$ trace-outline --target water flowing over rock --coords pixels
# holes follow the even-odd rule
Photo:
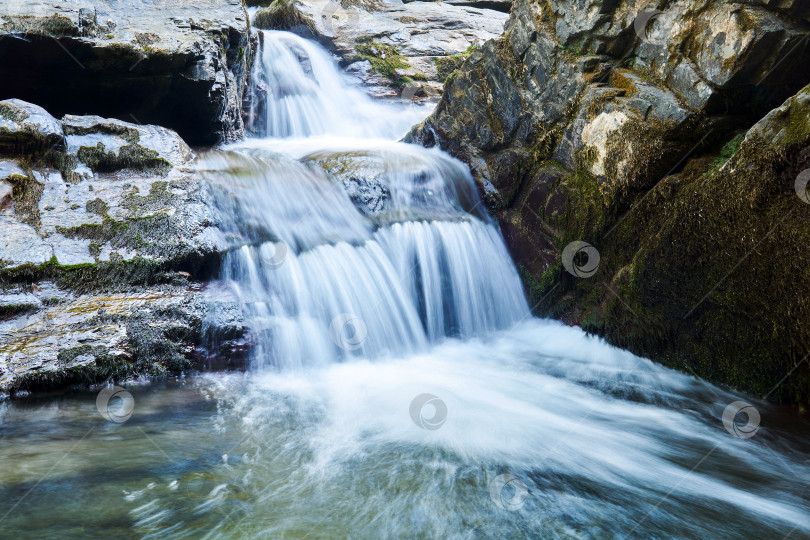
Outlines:
[[[327,364],[353,356],[368,358],[416,352],[446,337],[473,338],[506,328],[529,314],[520,283],[496,228],[483,211],[470,174],[462,164],[440,152],[388,141],[405,132],[414,114],[426,114],[422,107],[392,103],[375,104],[344,79],[322,49],[289,33],[263,31],[261,61],[255,68],[257,110],[267,109],[266,123],[256,114],[258,137],[209,156],[203,165],[218,195],[218,218],[227,234],[246,245],[229,252],[223,264],[223,279],[230,284],[241,306],[256,347],[250,352],[255,366],[295,367]]]
[[[290,32],[252,31],[254,58],[245,106],[247,138],[206,150],[191,149],[174,130],[95,115],[60,114],[16,98],[0,101],[0,536],[12,538],[69,535],[158,538],[526,538],[785,538],[810,534],[808,422],[802,414],[665,367],[560,322],[532,316],[527,292],[536,308],[681,368],[749,389],[774,397],[807,401],[807,371],[790,361],[810,337],[800,325],[810,314],[806,250],[810,175],[810,87],[792,88],[796,74],[778,72],[762,94],[727,62],[674,60],[673,79],[693,68],[712,90],[662,81],[617,59],[628,50],[628,6],[620,1],[518,0],[503,39],[436,65],[449,84],[435,115],[411,132],[410,139],[433,145],[406,144],[401,137],[434,109],[429,100],[372,100],[325,49]],[[704,14],[760,59],[792,42],[805,12],[798,2],[749,3],[724,15],[715,2],[692,14],[683,2],[656,2],[703,42],[675,41],[682,54],[705,46]],[[391,83],[405,78],[398,50],[374,39],[355,41],[365,70],[388,69]],[[403,6],[378,0],[344,0],[340,8],[389,13]],[[248,0],[269,7],[268,26],[297,5],[291,0]],[[700,139],[704,146],[668,174],[673,152]],[[407,4],[434,13],[461,9],[441,2]],[[782,103],[769,103],[782,90],[794,94]],[[718,112],[716,99],[728,99],[730,113]],[[516,269],[501,230],[522,266]],[[749,33],[733,31],[741,19]]]
[[[54,114],[91,114],[162,125],[177,131],[192,145],[211,145],[222,140],[234,140],[242,135],[241,106],[250,53],[247,15],[240,0],[167,1],[163,0],[109,0],[86,2],[9,0],[0,9],[0,99],[17,98],[38,104]]]
[[[247,130],[255,135],[279,138],[339,134],[346,137],[368,136],[398,138],[405,134],[412,124],[425,115],[426,109],[418,107],[404,109],[411,113],[392,117],[388,113],[389,107],[372,99],[333,66],[334,62],[316,43],[287,32],[261,31],[246,106]],[[336,94],[335,87],[341,87],[342,91]]]
[[[807,332],[785,313],[804,313],[808,289],[789,276],[766,283],[795,283],[787,299],[752,277],[766,265],[760,257],[801,260],[799,244],[782,242],[772,247],[764,209],[779,206],[796,210],[778,226],[804,236],[804,203],[787,189],[789,174],[800,174],[807,142],[801,129],[789,136],[762,138],[760,153],[752,149],[747,128],[810,82],[806,66],[810,60],[809,9],[800,3],[724,2],[613,3],[517,0],[502,37],[474,52],[448,84],[435,113],[409,135],[408,140],[444,149],[469,164],[491,209],[495,212],[540,313],[553,315],[602,335],[621,346],[711,378],[765,395],[804,355],[794,338]],[[560,254],[574,240],[592,243],[602,258],[597,275],[590,279],[571,279]],[[770,397],[806,400],[808,384],[798,376]],[[724,192],[716,187],[730,176],[727,161],[740,147],[735,185]],[[662,232],[696,214],[703,220],[661,241]],[[789,111],[799,127],[810,117],[796,104]],[[759,313],[756,323],[741,323],[740,313]],[[742,172],[755,167],[762,173],[755,178]],[[770,299],[760,305],[756,294]]]

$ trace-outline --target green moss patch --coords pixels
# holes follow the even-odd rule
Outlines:
[[[403,86],[412,80],[410,78],[398,76],[395,72],[397,70],[410,68],[410,65],[395,47],[371,41],[373,42],[361,43],[355,47],[357,54],[354,58],[354,61],[369,61],[373,69],[393,82],[396,85]]]
[[[40,220],[39,203],[45,186],[31,177],[25,177],[16,182],[13,187],[12,198],[14,201],[14,210],[20,221],[32,226],[39,232],[41,224]]]
[[[112,172],[123,169],[130,169],[154,173],[164,176],[168,174],[172,167],[170,163],[159,156],[158,152],[135,144],[126,145],[120,148],[117,154],[112,151],[106,151],[103,143],[99,142],[96,147],[80,147],[77,153],[78,159],[83,162],[95,172]]]

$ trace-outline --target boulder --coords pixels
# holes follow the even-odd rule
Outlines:
[[[41,107],[18,99],[11,99],[0,102],[0,153],[6,154],[17,153],[35,154],[44,152],[51,148],[64,146],[64,136],[62,125]]]
[[[623,347],[705,377],[777,399],[808,402],[810,390],[800,368],[772,394],[768,391],[807,353],[798,346],[807,333],[798,324],[810,291],[787,273],[794,263],[780,263],[778,272],[765,260],[745,253],[774,253],[766,260],[805,262],[800,240],[809,232],[803,203],[790,192],[808,147],[803,128],[809,120],[803,104],[810,73],[796,67],[810,63],[810,33],[805,8],[789,2],[681,1],[618,2],[554,0],[539,3],[516,0],[502,36],[475,50],[449,79],[435,112],[405,139],[426,146],[438,145],[468,164],[491,211],[496,215],[538,314],[554,316],[598,334]],[[592,243],[602,257],[597,275],[587,280],[565,268],[562,253],[574,240]],[[782,223],[792,240],[776,247],[767,232],[779,221],[779,212],[792,212]],[[778,299],[763,292],[771,282],[791,291]],[[766,114],[765,126],[751,127]],[[754,322],[740,313],[757,314]]]
[[[61,265],[93,264],[101,262],[126,262],[144,260],[159,264],[176,265],[178,269],[198,271],[207,266],[222,246],[208,207],[206,191],[189,167],[193,154],[184,141],[174,132],[157,126],[144,126],[98,117],[80,117],[68,115],[60,122],[41,110],[41,120],[51,126],[56,125],[65,146],[52,148],[22,175],[18,166],[12,205],[0,213],[0,222],[5,233],[0,240],[0,260],[6,268],[28,265],[42,265],[52,260]],[[0,102],[0,110],[10,102]]]
[[[0,145],[0,394],[77,383],[95,383],[141,375],[177,373],[192,366],[192,362],[235,346],[245,333],[242,324],[230,317],[215,316],[220,309],[207,292],[210,287],[192,283],[210,279],[218,269],[219,261],[228,244],[216,223],[211,193],[195,168],[193,152],[175,132],[158,126],[135,124],[101,117],[67,115],[59,121],[39,107],[17,99],[1,101],[3,140],[15,143]]]
[[[242,135],[241,106],[249,55],[248,23],[246,12],[240,0],[199,0],[178,2],[137,0],[103,0],[91,3],[48,0],[11,0],[0,8],[0,99],[17,98],[36,103],[55,114],[93,114],[142,123],[160,124],[175,130],[193,145],[212,145],[220,141],[234,140]]]
[[[242,338],[244,330],[241,312],[231,310],[229,319],[223,318],[217,304],[208,303],[201,291],[178,285],[165,285],[145,291],[129,291],[125,293],[74,295],[46,281],[29,290],[0,293],[0,394],[121,380],[143,375],[156,376],[175,374],[193,367],[205,367],[207,352],[199,348],[199,344],[208,344],[208,338],[217,332],[234,343]],[[224,367],[240,367],[238,355],[231,355],[231,362]]]

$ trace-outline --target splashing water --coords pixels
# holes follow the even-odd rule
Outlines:
[[[0,536],[64,537],[64,531],[148,538],[810,538],[808,423],[769,404],[754,402],[763,419],[754,438],[735,437],[720,420],[728,403],[747,399],[621,351],[576,329],[531,317],[516,272],[497,229],[483,209],[468,169],[442,152],[393,142],[428,112],[425,108],[372,101],[346,80],[323,49],[290,33],[263,31],[261,59],[253,69],[252,139],[208,154],[199,165],[216,195],[223,232],[232,243],[221,276],[246,314],[253,341],[251,368],[247,374],[210,374],[176,382],[131,388],[136,408],[127,424],[98,426],[92,395],[81,394],[29,404],[0,403],[0,429],[10,443],[0,447],[0,501],[26,500],[0,522]]]

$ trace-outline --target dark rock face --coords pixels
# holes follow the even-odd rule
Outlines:
[[[433,115],[410,133],[409,140],[428,146],[438,145],[469,164],[517,262],[538,313],[558,317],[641,354],[765,396],[807,353],[800,347],[810,336],[799,322],[810,294],[806,280],[773,268],[768,260],[808,261],[798,240],[809,234],[806,205],[791,188],[808,152],[806,90],[810,77],[810,9],[803,4],[711,0],[643,3],[557,0],[538,2],[516,1],[502,37],[479,48],[446,83],[444,96]],[[589,241],[601,256],[598,272],[587,279],[565,269],[563,251],[574,241]],[[768,397],[810,402],[808,367],[800,367]],[[775,225],[793,240],[776,242],[776,233],[767,234]]]
[[[218,312],[222,309],[208,300],[207,288],[193,282],[212,278],[226,244],[212,212],[211,194],[194,169],[192,151],[176,133],[158,126],[133,124],[94,116],[65,116],[60,122],[38,106],[16,99],[0,101],[0,340],[0,393],[78,383],[92,383],[144,374],[155,375],[180,372],[201,355],[199,347],[213,340],[219,352],[227,350],[244,337],[241,322]]]
[[[65,114],[92,114],[166,126],[178,132],[192,145],[212,145],[220,141],[237,139],[242,133],[241,106],[249,47],[247,16],[240,0],[175,2],[136,0],[106,0],[85,6],[79,3],[40,0],[13,3],[0,9],[0,99],[17,98],[36,103],[58,116]]]

